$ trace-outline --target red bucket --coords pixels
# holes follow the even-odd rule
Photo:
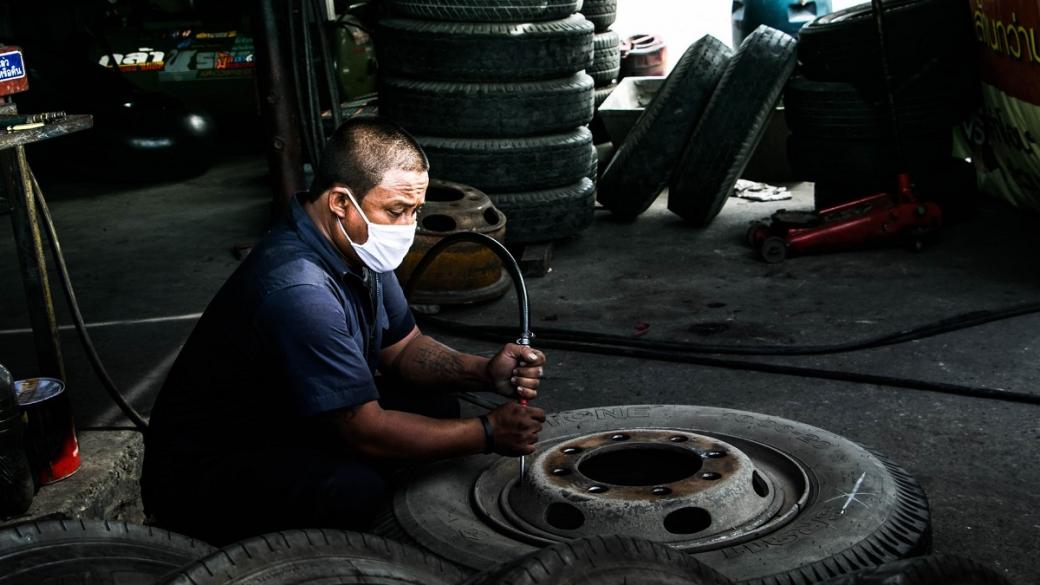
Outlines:
[[[62,381],[54,378],[31,378],[14,382],[14,388],[25,420],[24,446],[37,485],[42,486],[68,477],[79,469],[81,461],[71,410],[71,406]]]

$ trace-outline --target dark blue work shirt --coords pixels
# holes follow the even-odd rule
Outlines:
[[[379,398],[374,379],[380,350],[402,340],[416,325],[395,274],[352,269],[293,198],[288,214],[250,253],[210,303],[180,353],[156,401],[146,442],[146,457],[161,453],[199,455],[274,446],[311,444],[315,439],[314,415],[356,406]]]

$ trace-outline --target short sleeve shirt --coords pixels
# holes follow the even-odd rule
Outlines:
[[[374,376],[379,366],[379,351],[403,339],[416,325],[395,274],[352,268],[316,227],[295,197],[290,204],[288,214],[250,253],[210,303],[175,362],[153,409],[147,444],[148,450],[199,454],[272,445],[304,444],[317,439],[312,432],[314,415],[354,407],[378,398]]]

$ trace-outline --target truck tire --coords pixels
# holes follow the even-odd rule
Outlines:
[[[392,583],[396,585],[454,585],[465,578],[465,574],[453,566],[427,553],[382,537],[345,531],[309,529],[287,531],[255,537],[230,545],[207,557],[181,569],[164,581],[165,585],[285,585],[312,582],[333,582],[343,584]]]
[[[617,81],[604,86],[596,87],[594,91],[594,106],[597,110],[607,98],[613,90],[617,88]]]
[[[912,174],[939,165],[949,159],[952,146],[952,132],[946,131],[904,140],[901,160],[899,151],[890,140],[849,141],[838,139],[821,139],[792,134],[788,138],[788,158],[795,176],[800,180],[827,181],[836,179],[859,181],[870,184],[880,178],[889,183],[899,171],[908,171]]]
[[[1009,581],[991,569],[971,560],[949,555],[935,555],[907,559],[882,565],[821,582],[819,585],[1010,585]]]
[[[732,53],[725,44],[711,36],[705,36],[686,50],[656,95],[637,120],[603,173],[597,191],[597,199],[614,214],[622,218],[633,219],[647,209],[667,183],[687,139],[700,117],[723,73]]]
[[[491,0],[389,0],[389,5],[393,13],[402,16],[428,20],[458,22],[490,22],[495,23],[558,20],[577,12],[580,0],[511,0],[507,4]]]
[[[114,585],[128,583],[152,583],[160,577],[186,564],[212,553],[215,549],[207,544],[178,534],[154,528],[127,523],[79,519],[22,523],[0,530],[0,585],[14,585],[44,583],[61,583],[65,585]]]
[[[730,585],[731,581],[693,558],[667,546],[643,539],[619,535],[589,537],[553,545],[508,563],[496,569],[474,576],[462,585],[578,585],[590,583],[623,583],[627,585]]]
[[[591,67],[586,71],[593,79],[596,87],[606,86],[616,82],[619,74],[621,61],[620,52],[620,39],[616,32],[608,31],[595,34],[593,42],[593,57]]]
[[[812,81],[797,75],[787,82],[784,101],[786,120],[791,131],[808,137],[850,140],[892,138],[892,119],[887,97],[864,92],[859,86],[849,83],[825,81]],[[977,79],[963,68],[960,72],[932,69],[920,72],[894,90],[894,96],[900,136],[916,137],[950,129],[973,110],[979,93]]]
[[[803,468],[808,481],[800,488],[783,492],[804,503],[786,523],[768,532],[735,542],[717,541],[700,549],[672,540],[670,544],[741,585],[812,585],[822,580],[928,552],[931,533],[927,498],[918,483],[897,464],[866,448],[826,430],[779,417],[720,408],[685,405],[626,405],[555,412],[548,416],[539,443],[553,446],[594,436],[652,429],[702,433],[741,449],[766,449],[758,456],[762,462],[788,460]],[[425,549],[474,570],[485,571],[537,549],[531,534],[517,527],[512,533],[488,521],[483,493],[501,493],[496,489],[477,494],[482,481],[496,476],[504,463],[492,456],[470,456],[417,469],[395,493],[393,517],[397,525]],[[865,502],[854,503],[849,494],[870,494]],[[515,477],[516,464],[509,466],[509,478]],[[806,499],[792,494],[812,494]]]
[[[556,240],[571,236],[589,227],[593,220],[595,197],[595,184],[586,177],[574,184],[561,188],[547,190],[512,193],[488,194],[494,205],[507,216],[506,243],[510,245],[525,244]]]
[[[972,31],[971,12],[966,4],[944,0],[886,0],[885,18],[886,50],[899,58],[889,59],[890,71],[897,82],[916,73],[929,61],[936,58],[965,68],[972,61],[975,39]],[[869,2],[821,16],[799,30],[798,53],[802,74],[813,80],[879,83],[883,80],[882,63],[871,4]]]
[[[437,22],[395,18],[379,21],[377,37],[377,54],[380,68],[388,74],[416,79],[468,81],[522,81],[565,77],[590,67],[593,42],[593,26],[578,13],[560,20],[528,23],[497,23]]]
[[[694,225],[706,226],[718,215],[765,131],[766,123],[796,62],[796,41],[783,32],[762,25],[749,35],[731,59],[701,118],[690,137],[670,182],[668,209]]]
[[[585,17],[595,25],[596,32],[604,32],[616,21],[617,0],[584,0],[582,5],[580,11]]]
[[[593,116],[593,81],[587,74],[580,73],[566,78],[541,81],[493,83],[470,83],[423,81],[383,75],[380,81],[380,113],[397,122],[414,134],[451,137],[509,137],[542,135],[565,131],[587,124]]]
[[[470,185],[487,193],[529,191],[560,187],[574,183],[587,174],[591,163],[592,134],[587,127],[580,127],[564,133],[532,137],[486,139],[472,138],[446,138],[419,135],[415,137],[430,159],[430,175],[436,178]]]

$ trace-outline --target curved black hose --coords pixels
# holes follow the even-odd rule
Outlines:
[[[31,175],[33,189],[40,213],[43,219],[52,251],[69,308],[72,315],[77,333],[86,352],[89,362],[111,398],[125,415],[130,419],[138,430],[143,431],[149,426],[147,420],[129,404],[111,378],[100,359],[84,321],[71,281],[67,267],[50,211],[39,185],[34,175]]]
[[[455,244],[462,242],[472,242],[484,245],[501,259],[504,267],[513,279],[518,300],[519,320],[521,335],[517,342],[526,342],[534,336],[530,330],[530,311],[527,290],[523,275],[517,262],[505,246],[493,238],[484,234],[473,232],[461,232],[446,236],[430,248],[419,261],[409,277],[405,290],[406,297],[410,297],[417,283],[433,261],[442,251]]]
[[[970,386],[879,375],[840,371],[693,355],[688,351],[617,344],[617,336],[592,336],[609,338],[610,342],[583,341],[575,338],[585,335],[580,332],[568,332],[572,339],[559,339],[543,333],[538,342],[540,347],[683,363],[713,367],[878,385],[944,393],[970,397],[1034,404],[1040,404],[1040,395],[1002,389]],[[468,232],[447,236],[428,250],[411,274],[406,287],[406,296],[410,296],[423,273],[436,257],[446,248],[461,241],[469,241],[485,245],[503,260],[503,265],[514,279],[520,307],[520,323],[525,337],[531,338],[527,292],[518,264],[501,243],[486,235]],[[502,328],[479,327],[452,323],[435,318],[434,324],[444,326],[452,333],[476,339],[499,341],[503,338]],[[965,322],[976,321],[980,324],[994,319],[991,312],[961,317]],[[937,324],[909,330],[914,331],[935,329],[937,335],[943,327],[951,327],[948,319]],[[1034,303],[1005,311],[1023,314],[1038,311]],[[892,343],[906,341],[907,332],[880,336]],[[644,340],[625,339],[626,343]],[[668,342],[647,342],[657,344]]]
[[[584,341],[650,350],[676,351],[690,353],[734,355],[787,356],[824,355],[870,349],[913,341],[1006,319],[1040,312],[1040,303],[1032,302],[996,310],[976,311],[959,315],[923,325],[854,341],[834,344],[800,345],[707,344],[703,343],[664,341],[601,333],[551,328],[539,328],[539,341]],[[491,336],[503,337],[509,329],[501,326],[485,326],[463,325],[427,316],[426,321],[451,332],[465,328]]]

